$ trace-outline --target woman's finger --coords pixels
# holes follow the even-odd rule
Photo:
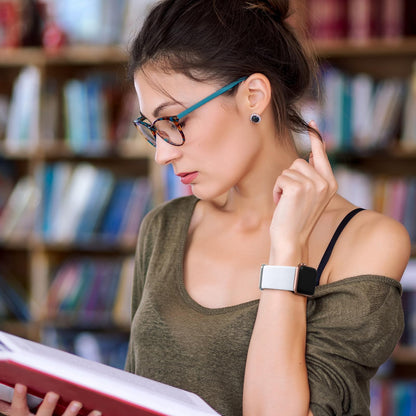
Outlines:
[[[309,132],[309,136],[311,141],[311,150],[313,162],[312,162],[314,167],[317,171],[320,174],[324,177],[331,175],[332,177],[332,169],[328,158],[326,153],[325,146],[322,140],[313,132]],[[314,121],[310,121],[310,126],[315,129],[318,130],[316,123]]]
[[[10,415],[11,408],[11,404],[7,402],[0,400],[0,414],[8,416]]]
[[[10,411],[10,416],[26,416],[31,415],[29,408],[28,408],[26,396],[27,394],[27,387],[21,384],[16,384],[13,393],[12,401]]]
[[[81,403],[77,401],[72,401],[68,406],[62,416],[73,416],[78,414],[82,407],[82,403]]]
[[[59,399],[59,395],[53,392],[48,392],[45,397],[38,409],[36,415],[37,416],[52,416]]]

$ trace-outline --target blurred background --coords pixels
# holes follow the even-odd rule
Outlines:
[[[129,334],[130,296],[137,233],[143,216],[158,203],[190,193],[189,189],[177,181],[169,168],[162,169],[154,164],[152,150],[131,123],[139,111],[132,86],[126,75],[127,48],[154,0],[0,0],[0,329],[118,367],[123,368]],[[319,57],[319,77],[312,91],[301,102],[301,111],[307,121],[314,119],[320,128],[339,183],[339,192],[359,206],[380,211],[402,222],[408,230],[413,243],[412,258],[402,280],[406,328],[400,343],[391,358],[380,370],[372,385],[372,415],[416,415],[416,261],[416,102],[416,2],[412,0],[291,0],[294,12],[290,22],[299,33],[307,48]],[[298,134],[296,141],[301,153],[308,152],[307,137]]]

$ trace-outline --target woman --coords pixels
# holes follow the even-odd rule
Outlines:
[[[288,24],[288,0],[163,0],[152,10],[131,48],[131,67],[141,111],[135,123],[155,149],[155,161],[161,165],[171,164],[183,183],[190,185],[194,196],[177,199],[153,210],[142,223],[138,243],[133,298],[131,338],[126,370],[197,393],[223,416],[304,415],[369,415],[369,381],[381,363],[389,357],[403,330],[400,279],[409,258],[410,245],[408,234],[400,224],[373,211],[362,211],[335,193],[337,186],[315,123],[306,124],[298,114],[297,105],[313,79],[314,61],[308,57]],[[298,157],[292,132],[309,131],[311,154],[307,161]]]
[[[131,47],[131,67],[141,111],[135,123],[155,149],[155,161],[161,165],[171,165],[184,184],[190,184],[194,196],[174,200],[153,211],[144,221],[139,238],[133,299],[133,317],[130,347],[126,370],[196,392],[223,415],[369,415],[369,381],[378,367],[391,353],[403,329],[399,281],[409,258],[409,236],[400,224],[375,212],[361,211],[336,193],[336,183],[321,140],[314,124],[306,125],[297,112],[296,106],[313,79],[313,61],[307,56],[287,23],[289,1],[207,0],[164,0],[153,9]],[[263,287],[280,286],[293,281],[293,273],[300,262],[318,270],[319,285],[310,299],[287,290],[258,289],[261,264],[292,267],[266,267],[263,271]],[[309,130],[312,157],[307,161],[299,158],[292,137],[293,131]],[[331,253],[324,254],[332,238],[338,239]],[[345,230],[336,229],[344,219]]]

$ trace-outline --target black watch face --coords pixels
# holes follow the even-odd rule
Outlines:
[[[308,296],[312,296],[314,293],[316,285],[316,273],[317,275],[316,269],[303,265],[299,267],[297,287],[297,293]]]

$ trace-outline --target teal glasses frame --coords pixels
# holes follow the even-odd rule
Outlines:
[[[142,115],[137,118],[133,122],[137,129],[143,134],[146,139],[152,146],[156,147],[156,137],[157,135],[166,142],[177,147],[183,145],[185,141],[185,136],[180,121],[182,119],[193,111],[197,109],[215,98],[228,91],[248,78],[249,77],[242,77],[235,81],[218,90],[175,116],[161,117],[156,119],[153,123],[149,123],[145,116]],[[158,128],[158,126],[164,126],[164,128]]]

